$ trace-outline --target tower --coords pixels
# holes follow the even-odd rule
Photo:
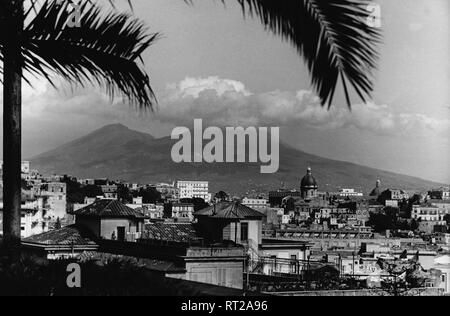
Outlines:
[[[315,179],[312,175],[312,169],[309,167],[307,170],[307,174],[302,178],[300,187],[301,193],[302,198],[306,200],[311,199],[317,197],[317,191],[318,187],[317,183]]]

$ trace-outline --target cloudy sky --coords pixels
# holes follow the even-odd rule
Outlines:
[[[192,126],[193,118],[203,118],[205,125],[228,126],[248,125],[265,126],[281,126],[281,140],[307,152],[338,160],[344,160],[442,182],[450,183],[450,57],[449,22],[450,6],[448,0],[381,0],[384,43],[380,46],[381,58],[376,75],[375,93],[371,102],[362,105],[354,95],[353,112],[347,110],[342,94],[338,93],[334,107],[329,111],[321,108],[310,86],[310,79],[302,60],[291,46],[264,30],[259,21],[243,18],[239,6],[228,0],[225,8],[220,1],[197,0],[193,8],[180,0],[134,0],[135,13],[147,23],[151,30],[161,32],[163,37],[145,53],[144,59],[159,101],[158,109],[153,114],[141,115],[118,100],[112,102],[99,90],[72,90],[62,86],[57,92],[43,81],[36,81],[33,89],[25,86],[23,122],[24,137],[23,156],[29,157],[48,150],[110,123],[121,123],[131,128],[150,133],[158,137],[169,135],[174,126]]]

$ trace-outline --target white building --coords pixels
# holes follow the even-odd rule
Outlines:
[[[251,208],[256,209],[264,209],[270,207],[270,203],[269,203],[268,199],[260,198],[249,198],[245,197],[242,201],[242,204]]]
[[[413,208],[411,215],[411,218],[416,220],[427,221],[439,222],[444,221],[444,218],[446,214],[450,214],[450,208],[441,207],[435,206],[426,206],[414,205]]]
[[[433,268],[437,269],[438,270],[442,273],[441,276],[440,283],[439,287],[444,289],[444,294],[450,294],[450,256],[447,254],[435,258]]]
[[[194,220],[194,205],[189,203],[176,203],[172,205],[172,218],[180,220],[187,220],[191,222]]]
[[[32,209],[21,209],[21,238],[26,238],[35,235],[43,233],[48,231],[49,227],[48,221],[44,216],[42,210]],[[0,235],[3,235],[3,212],[0,212]]]
[[[186,198],[201,198],[205,200],[208,204],[211,200],[211,195],[209,192],[209,181],[177,181],[176,185],[179,192],[179,199]]]
[[[162,219],[164,216],[164,204],[159,203],[157,204],[144,204],[143,202],[143,198],[141,197],[135,197],[137,198],[133,198],[133,200],[132,204],[126,204],[126,206],[132,209],[137,210],[143,213],[146,219]]]
[[[66,199],[66,183],[58,182],[51,182],[49,183],[44,183],[33,185],[32,190],[32,196],[38,200],[42,198],[42,207],[48,211],[47,216],[48,216],[55,220],[58,218],[61,219],[65,218],[67,214],[66,211],[67,204]]]
[[[356,192],[355,189],[340,189],[338,195],[341,197],[362,197],[364,193]]]

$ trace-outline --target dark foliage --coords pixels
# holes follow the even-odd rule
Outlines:
[[[153,187],[148,187],[146,188],[142,188],[138,191],[135,191],[133,194],[134,197],[142,197],[143,199],[143,203],[148,204],[154,204],[160,201],[161,201],[161,194]]]
[[[100,264],[93,261],[80,264],[81,268],[81,289],[71,289],[67,287],[66,279],[69,274],[66,270],[70,261],[49,261],[33,257],[22,255],[19,259],[15,260],[0,256],[0,296],[109,296],[123,296],[136,295],[140,296],[187,295],[198,295],[193,288],[186,289],[179,286],[174,286],[175,280],[167,279],[150,271],[131,260],[120,260],[116,259]]]

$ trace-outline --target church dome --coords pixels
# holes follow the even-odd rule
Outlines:
[[[302,178],[301,183],[301,188],[304,189],[317,189],[317,183],[315,179],[312,175],[312,171],[311,168],[308,168],[307,170],[307,174]]]
[[[369,196],[376,197],[378,197],[380,194],[380,186],[381,182],[382,181],[378,180],[377,179],[376,186],[371,192]]]

